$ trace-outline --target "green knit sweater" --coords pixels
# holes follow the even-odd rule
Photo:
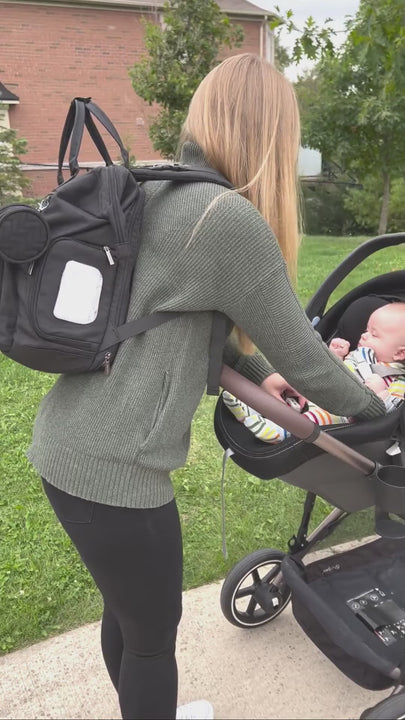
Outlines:
[[[142,240],[129,308],[129,319],[158,311],[185,311],[180,317],[121,344],[109,376],[100,372],[60,377],[40,405],[28,457],[40,474],[57,487],[73,495],[107,504],[130,507],[155,507],[169,502],[174,495],[168,472],[183,465],[188,451],[191,421],[204,392],[207,375],[208,353],[213,310],[221,311],[247,332],[271,365],[258,353],[251,357],[238,355],[231,343],[227,344],[225,362],[259,384],[275,368],[300,392],[319,405],[338,414],[370,418],[384,413],[384,406],[374,393],[363,386],[338,358],[331,354],[313,330],[288,280],[285,263],[270,228],[249,201],[216,185],[204,183],[185,185],[164,181],[145,183],[146,201]],[[187,144],[183,150],[182,162],[207,165],[197,145]],[[205,217],[189,243],[193,229],[209,204],[219,193],[223,195]]]

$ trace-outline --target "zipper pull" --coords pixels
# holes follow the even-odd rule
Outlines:
[[[104,251],[107,257],[110,266],[112,266],[115,264],[110,248],[107,246],[103,246]]]
[[[111,369],[111,352],[106,352],[104,358],[104,364],[103,362],[104,368],[104,372],[106,376],[110,375]]]
[[[39,203],[37,208],[39,212],[40,212],[46,209],[49,205],[50,201],[53,196],[54,193],[51,193],[41,199]]]
[[[35,263],[33,260],[29,265],[27,271],[28,276],[30,276],[32,275]]]

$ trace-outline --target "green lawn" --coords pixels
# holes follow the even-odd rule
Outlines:
[[[39,480],[24,456],[39,401],[54,381],[54,377],[30,371],[0,356],[1,383],[0,388],[0,475],[2,486],[0,502],[0,652],[7,652],[51,635],[99,618],[101,606],[97,591],[66,536],[59,526],[43,496]],[[221,506],[220,485],[222,452],[213,432],[212,421],[215,398],[204,397],[193,422],[192,443],[187,465],[173,475],[184,534],[185,567],[184,586],[190,588],[224,576],[231,566],[249,552],[262,547],[286,548],[287,539],[296,531],[302,510],[303,492],[276,480],[265,483],[245,473],[229,461],[227,468],[226,498],[227,539],[229,558],[225,563],[221,550]],[[298,290],[304,305],[327,275],[361,240],[357,238],[311,238],[305,240],[301,251]],[[353,282],[345,283],[342,292],[373,275],[404,267],[404,249],[398,247],[380,252],[355,272]],[[314,517],[316,524],[328,509],[326,503],[318,500]]]

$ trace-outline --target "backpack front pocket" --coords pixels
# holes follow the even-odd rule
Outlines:
[[[62,238],[53,244],[44,260],[34,270],[32,277],[32,286],[31,319],[39,336],[49,340],[73,343],[78,347],[97,347],[108,323],[117,277],[117,264],[108,245],[92,245],[79,238]]]

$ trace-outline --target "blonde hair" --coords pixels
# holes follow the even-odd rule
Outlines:
[[[192,141],[198,144],[210,165],[229,179],[239,193],[246,197],[254,205],[271,227],[276,236],[287,265],[291,279],[295,280],[299,238],[298,186],[297,165],[300,136],[299,112],[293,86],[275,67],[257,55],[247,53],[229,57],[211,71],[200,84],[191,101],[187,117],[183,127],[180,142]],[[254,347],[248,337],[239,329],[238,334],[241,349],[245,352],[252,352]]]

